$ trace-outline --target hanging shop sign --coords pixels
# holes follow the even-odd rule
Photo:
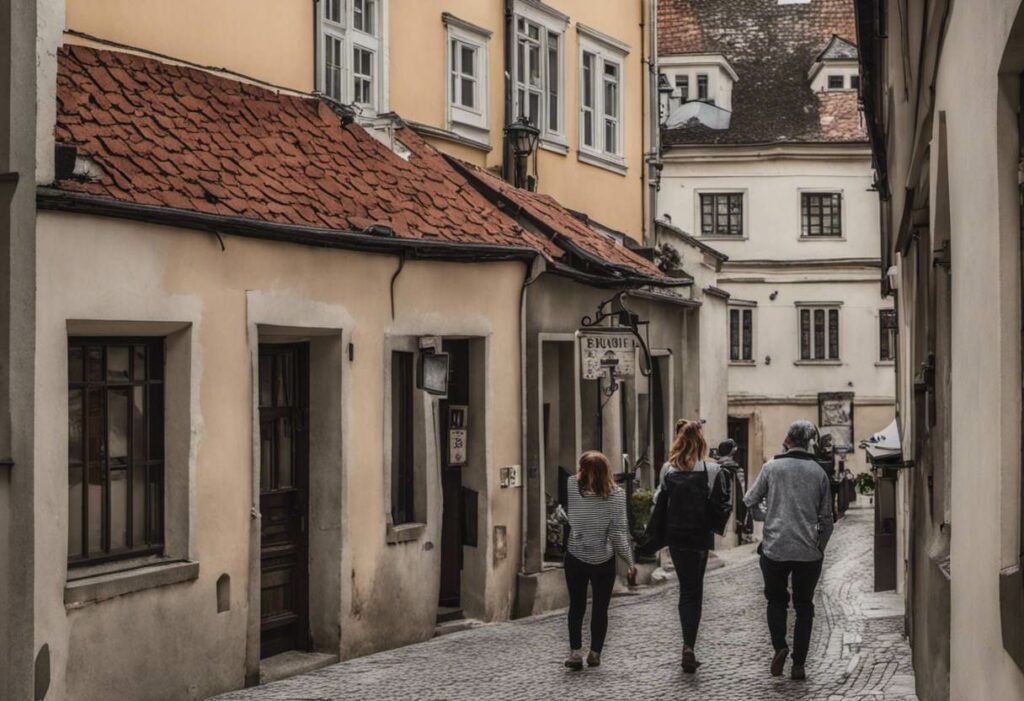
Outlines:
[[[591,328],[578,331],[581,357],[581,370],[583,379],[592,380],[610,377],[625,378],[634,377],[636,372],[636,355],[637,341],[632,329],[605,329]]]

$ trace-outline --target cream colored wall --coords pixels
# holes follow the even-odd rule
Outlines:
[[[731,149],[727,152],[696,149],[672,149],[666,154],[659,200],[658,216],[670,215],[672,223],[694,235],[701,235],[699,192],[712,190],[744,192],[745,239],[716,237],[709,243],[735,261],[747,259],[775,260],[788,259],[879,258],[879,207],[877,195],[873,190],[870,155],[866,145],[854,148],[807,146],[786,147],[793,153],[783,158],[771,149]],[[842,192],[843,239],[801,240],[801,194],[802,190],[833,190]]]
[[[38,552],[50,553],[36,564],[37,640],[51,645],[54,683],[48,698],[82,700],[108,698],[111,687],[127,698],[189,700],[241,685],[245,659],[252,465],[252,394],[247,302],[255,292],[265,298],[293,300],[295,326],[307,324],[307,309],[327,307],[352,324],[344,332],[354,345],[354,360],[343,365],[343,463],[346,467],[341,553],[311,553],[312,557],[341,557],[341,655],[347,657],[431,637],[435,617],[440,494],[431,492],[428,532],[416,542],[386,546],[383,444],[385,335],[451,334],[485,337],[487,344],[487,517],[482,516],[481,552],[466,554],[486,562],[485,600],[487,617],[499,619],[509,616],[519,561],[520,490],[498,488],[496,475],[501,465],[520,464],[519,293],[524,268],[518,263],[475,264],[408,262],[395,284],[396,318],[390,319],[389,286],[396,258],[225,236],[226,252],[208,234],[95,217],[43,213],[39,214],[39,274],[37,406],[38,486],[35,505]],[[63,608],[67,529],[66,424],[66,319],[158,320],[191,322],[194,400],[192,431],[192,557],[201,563],[197,582],[147,590],[68,612]],[[226,571],[233,581],[231,612],[214,615],[215,582]],[[491,525],[508,527],[508,559],[494,561]]]
[[[538,189],[573,209],[583,211],[601,223],[638,239],[642,237],[644,189],[642,178],[646,128],[644,92],[646,77],[640,58],[647,48],[641,45],[642,2],[638,0],[552,0],[546,4],[570,17],[563,45],[564,72],[566,88],[564,111],[568,151],[565,155],[538,149]],[[455,154],[490,167],[500,166],[502,131],[504,124],[504,16],[502,0],[390,0],[390,91],[392,108],[407,119],[446,129],[446,105],[445,28],[440,15],[445,11],[493,32],[489,45],[489,85],[488,102],[491,152],[467,154],[465,148]],[[578,161],[579,67],[577,22],[616,38],[632,47],[623,65],[624,94],[624,155],[628,171],[625,176]],[[440,149],[453,152],[451,144],[434,139]]]
[[[313,49],[313,0],[96,0],[64,0],[66,4],[66,28],[198,64],[231,70],[259,80],[298,90],[312,91],[314,76]]]

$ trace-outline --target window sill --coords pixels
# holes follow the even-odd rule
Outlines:
[[[875,363],[875,367],[894,367],[895,363],[894,361],[879,361]]]
[[[79,608],[133,592],[197,580],[199,573],[199,562],[179,560],[146,565],[118,571],[93,574],[67,581],[64,591],[64,602],[67,609]]]
[[[578,153],[578,161],[601,168],[615,173],[621,175],[627,175],[627,168],[622,160],[601,154],[597,154],[580,150]]]
[[[828,242],[841,242],[846,241],[845,235],[818,235],[814,236],[800,235],[799,240],[803,242],[830,241]]]
[[[744,235],[718,234],[702,234],[698,237],[703,240],[722,241],[743,241],[748,240],[748,236]]]
[[[756,361],[750,360],[730,360],[729,363],[730,366],[746,366],[751,367],[756,366]]]
[[[800,360],[794,361],[794,365],[799,366],[840,366],[844,363],[838,359],[836,360]]]
[[[425,531],[426,527],[426,523],[408,523],[396,525],[387,524],[386,542],[389,544],[396,544],[418,540]]]
[[[569,151],[568,145],[562,141],[550,139],[546,139],[542,137],[538,140],[538,145],[541,149],[562,155],[567,155]]]

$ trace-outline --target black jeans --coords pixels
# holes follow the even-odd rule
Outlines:
[[[679,583],[679,592],[678,611],[683,634],[684,645],[692,648],[695,644],[702,613],[703,588],[709,551],[670,547],[669,550]]]
[[[822,569],[823,560],[809,561],[772,561],[762,553],[759,560],[764,580],[764,591],[767,601],[767,621],[773,646],[776,651],[787,647],[787,611],[790,598],[788,580],[792,577],[792,600],[796,616],[792,654],[793,663],[799,665],[805,664],[809,647],[814,615],[813,597]]]
[[[582,646],[582,627],[587,605],[587,589],[589,584],[593,591],[590,650],[600,653],[603,647],[608,627],[608,610],[614,585],[616,573],[614,556],[604,563],[594,565],[578,560],[567,552],[564,562],[564,572],[570,600],[568,619],[570,646],[572,650],[580,650]]]

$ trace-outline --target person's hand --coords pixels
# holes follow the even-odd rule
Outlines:
[[[627,572],[628,579],[631,583],[635,582],[637,575],[637,568],[634,566],[630,566]]]

